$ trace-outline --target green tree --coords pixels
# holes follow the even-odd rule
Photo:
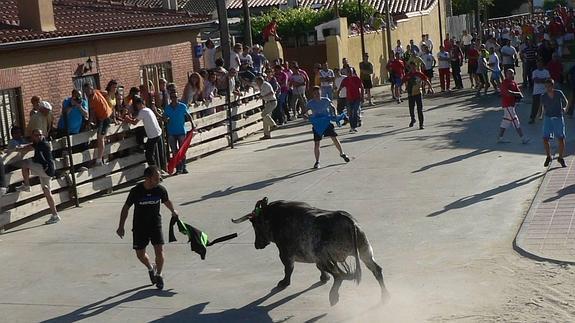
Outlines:
[[[466,14],[470,13],[476,10],[477,6],[477,0],[452,0],[453,15],[457,15]],[[480,2],[481,10],[483,10],[487,7],[493,6],[495,0],[479,0]]]
[[[341,17],[347,17],[348,23],[358,23],[360,20],[359,7],[357,1],[351,0],[346,1],[339,3],[339,13]],[[377,10],[366,2],[366,1],[362,1],[362,7],[361,5],[363,17],[364,22],[367,22],[375,13]]]

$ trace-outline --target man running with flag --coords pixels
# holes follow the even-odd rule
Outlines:
[[[526,144],[531,140],[524,136],[520,124],[519,119],[516,113],[515,108],[519,99],[523,98],[523,95],[514,79],[515,73],[513,69],[507,69],[505,72],[505,79],[501,84],[502,105],[504,112],[503,119],[500,125],[500,129],[497,142],[500,143],[504,143],[503,136],[507,128],[511,125],[513,125],[521,139],[523,144]]]

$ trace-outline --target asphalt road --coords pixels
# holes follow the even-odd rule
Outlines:
[[[166,245],[165,291],[159,292],[149,285],[146,271],[133,254],[130,234],[122,240],[115,235],[119,214],[129,188],[60,213],[63,219],[58,225],[43,226],[43,219],[29,223],[0,236],[0,259],[2,275],[0,282],[0,310],[3,322],[70,322],[82,320],[89,322],[356,322],[487,321],[521,317],[531,309],[518,295],[530,300],[533,290],[525,287],[533,272],[545,266],[522,258],[512,250],[512,242],[545,171],[543,149],[539,138],[541,124],[527,125],[528,107],[521,105],[520,116],[533,143],[524,146],[512,130],[505,135],[512,143],[496,144],[496,137],[502,113],[496,95],[475,97],[469,89],[425,100],[425,129],[408,128],[407,102],[397,104],[380,95],[377,101],[385,103],[365,110],[363,126],[357,134],[349,134],[347,128],[338,129],[345,151],[354,159],[345,164],[327,140],[322,143],[322,169],[313,170],[313,146],[310,126],[302,122],[273,132],[274,140],[258,141],[259,134],[241,142],[237,146],[189,164],[190,174],[168,178],[164,183],[182,218],[205,230],[212,237],[238,231],[239,238],[209,248],[206,261],[191,253],[181,235],[178,242]],[[385,306],[380,306],[377,282],[364,266],[362,283],[343,282],[339,304],[330,308],[328,294],[330,284],[318,286],[319,272],[312,264],[296,264],[291,286],[277,293],[269,292],[284,275],[275,245],[255,251],[253,231],[249,223],[232,224],[230,219],[251,212],[256,201],[265,196],[271,200],[282,199],[302,201],[321,208],[346,210],[356,217],[372,243],[377,261],[383,268],[391,299]],[[164,208],[164,229],[167,238],[169,211]]]

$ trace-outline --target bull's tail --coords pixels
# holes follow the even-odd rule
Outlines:
[[[355,223],[353,223],[353,236],[354,254],[356,262],[354,278],[356,284],[359,284],[361,280],[361,268],[359,255],[357,239],[357,231],[358,229]]]

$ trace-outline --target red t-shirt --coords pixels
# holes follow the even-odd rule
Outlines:
[[[360,100],[363,89],[363,84],[360,78],[356,76],[347,76],[342,82],[340,86],[341,87],[345,87],[346,89],[346,97],[347,101],[355,101]]]
[[[448,39],[444,39],[444,43],[443,45],[446,51],[450,51],[452,46],[451,43],[452,42]]]
[[[468,52],[468,57],[470,65],[471,64],[477,64],[479,56],[480,55],[478,50],[474,48],[470,48]]]
[[[516,97],[508,92],[508,91],[512,91],[519,92],[518,84],[514,81],[509,79],[505,79],[501,84],[500,90],[501,88],[502,103],[502,107],[511,107],[515,106],[516,98]]]
[[[272,22],[270,22],[263,30],[262,32],[265,43],[266,42],[268,41],[269,37],[273,35],[273,34],[277,34],[277,24]]]
[[[550,35],[555,36],[559,36],[563,34],[564,32],[564,27],[562,23],[555,21],[554,21],[549,24],[549,31]]]
[[[563,67],[560,61],[555,60],[551,60],[547,65],[547,70],[548,70],[551,77],[555,82],[559,82],[561,80],[561,76],[563,72]]]
[[[403,77],[405,69],[405,65],[403,61],[401,60],[395,59],[389,63],[389,68],[392,72],[392,74],[399,77]]]

